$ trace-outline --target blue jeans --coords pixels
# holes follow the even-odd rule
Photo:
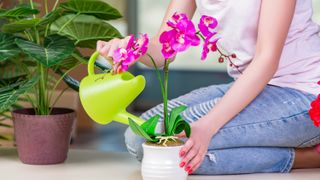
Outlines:
[[[310,147],[320,143],[320,128],[315,127],[309,117],[308,112],[310,106],[310,102],[317,98],[313,95],[304,93],[294,89],[267,85],[260,95],[250,104],[223,127],[212,139],[205,159],[199,169],[194,172],[194,174],[212,175],[217,174],[238,174],[247,173],[290,172],[294,161],[294,148]],[[209,112],[230,87],[232,83],[228,84],[216,85],[198,89],[170,101],[169,104],[169,109],[181,105],[185,105],[189,108],[181,114],[189,122],[194,122]],[[140,161],[142,159],[143,153],[141,145],[145,140],[135,134],[128,128],[125,134],[126,143],[128,151]],[[157,106],[142,114],[141,118],[148,119],[156,114],[162,114],[162,104]]]

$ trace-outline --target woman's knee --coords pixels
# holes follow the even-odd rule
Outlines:
[[[143,138],[135,134],[134,133],[129,126],[125,132],[124,136],[125,138],[125,142],[128,152],[133,156],[139,161],[141,161],[143,156],[143,152],[142,145],[145,141]]]

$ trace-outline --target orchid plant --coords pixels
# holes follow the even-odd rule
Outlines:
[[[191,129],[189,123],[185,121],[181,115],[182,112],[188,108],[185,106],[180,106],[172,109],[169,115],[168,110],[168,84],[169,66],[175,56],[180,52],[186,51],[190,46],[199,46],[201,43],[201,39],[204,40],[201,60],[205,60],[207,58],[207,54],[211,51],[220,53],[219,62],[223,62],[226,58],[230,61],[230,66],[238,67],[232,62],[232,58],[236,58],[236,54],[229,55],[223,54],[217,45],[219,38],[216,38],[217,32],[214,31],[218,24],[218,22],[215,18],[208,16],[202,16],[198,25],[199,30],[197,31],[195,26],[191,20],[185,14],[175,13],[167,23],[170,28],[170,30],[163,32],[160,36],[159,41],[162,45],[162,54],[165,60],[164,62],[163,77],[160,71],[151,55],[147,54],[155,68],[160,85],[163,99],[164,132],[160,133],[156,133],[156,128],[161,115],[157,115],[151,118],[139,126],[136,122],[129,118],[129,124],[134,133],[143,137],[150,142],[157,143],[166,146],[167,141],[177,141],[175,135],[184,131],[187,137],[189,137],[191,133]],[[137,59],[146,54],[149,40],[147,34],[141,34],[139,39],[135,39],[132,34],[126,48],[120,48],[115,51],[113,56],[114,64],[113,72],[123,72],[127,70],[131,64],[135,62]]]

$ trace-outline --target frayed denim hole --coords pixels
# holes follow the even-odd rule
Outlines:
[[[208,156],[209,161],[214,162],[212,163],[217,163],[217,159],[215,153],[213,152],[207,152],[206,156]]]

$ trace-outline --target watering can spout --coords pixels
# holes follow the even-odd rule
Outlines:
[[[125,72],[118,74],[107,73],[103,74],[94,74],[94,63],[99,55],[98,51],[92,55],[89,61],[88,66],[88,76],[83,79],[80,84],[80,88],[79,93],[81,102],[85,110],[90,117],[95,121],[100,124],[107,124],[113,121],[125,124],[129,124],[128,119],[130,118],[139,124],[141,124],[145,121],[127,112],[126,109],[132,102],[143,90],[146,82],[144,77],[140,75],[138,76],[133,76],[130,72]]]
[[[114,121],[124,124],[129,125],[129,121],[128,120],[129,118],[136,122],[139,125],[144,124],[142,123],[146,121],[142,119],[125,111],[124,112],[118,113],[114,120]]]

